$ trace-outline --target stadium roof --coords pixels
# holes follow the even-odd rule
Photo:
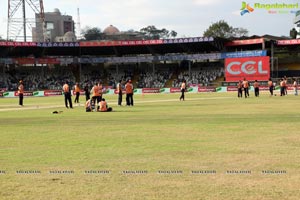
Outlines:
[[[288,39],[285,37],[280,37],[268,35],[259,36],[255,35],[253,36],[240,38],[236,40],[228,40],[219,38],[205,37],[182,38],[176,39],[145,40],[127,41],[93,41],[71,42],[45,43],[27,42],[12,42],[0,41],[0,58],[32,57],[36,58],[51,57],[116,57],[140,55],[152,55],[156,56],[174,54],[200,54],[220,52],[230,52],[254,50],[270,49],[272,44],[280,51],[285,49],[300,52],[300,39]]]
[[[202,53],[219,52],[223,50],[225,41],[224,39],[208,37],[197,37],[193,38],[168,39],[156,40],[126,41],[101,41],[79,42],[48,43],[22,42],[0,42],[0,57],[22,57],[31,56],[36,57],[59,56],[110,56],[139,55],[139,54],[154,55],[162,55],[176,53]]]

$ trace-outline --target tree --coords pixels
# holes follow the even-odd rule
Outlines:
[[[247,36],[248,34],[248,30],[244,28],[234,28],[228,24],[228,23],[223,20],[221,20],[217,22],[210,25],[208,29],[204,32],[203,36],[208,37],[216,37],[225,38],[238,37]]]
[[[298,32],[296,32],[298,31],[294,28],[290,30],[290,36],[292,39],[296,39],[297,37]]]
[[[174,38],[177,36],[177,31],[176,33],[173,29],[170,33],[170,36]]]
[[[99,28],[95,27],[92,28],[87,26],[87,28],[86,26],[82,32],[83,37],[84,35],[85,40],[89,41],[94,40],[101,40],[103,38],[103,34]]]
[[[145,39],[154,39],[169,38],[170,36],[175,37],[177,36],[177,32],[173,31],[174,30],[170,31],[164,28],[162,29],[157,29],[154,25],[150,25],[146,27],[139,30],[143,35],[144,33]]]
[[[233,37],[241,37],[248,36],[248,32],[249,33],[247,29],[243,28],[233,28],[232,33],[233,33]]]

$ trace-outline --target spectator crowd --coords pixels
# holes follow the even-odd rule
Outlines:
[[[17,89],[19,80],[23,80],[25,90],[31,91],[44,90],[61,90],[65,81],[68,80],[70,85],[74,86],[77,81],[81,87],[88,86],[92,86],[96,81],[100,81],[105,85],[115,88],[120,80],[125,82],[130,79],[133,80],[134,88],[162,88],[167,86],[170,87],[180,87],[182,80],[186,80],[187,85],[194,84],[199,84],[204,86],[208,86],[212,82],[218,78],[224,76],[224,71],[222,66],[218,65],[211,65],[203,67],[201,64],[194,64],[190,70],[169,65],[156,66],[155,68],[149,67],[124,66],[117,70],[113,67],[106,68],[97,66],[82,66],[80,70],[71,66],[21,66],[0,66],[0,86],[1,90],[14,91]]]

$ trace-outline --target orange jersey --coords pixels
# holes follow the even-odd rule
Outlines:
[[[280,84],[281,87],[285,87],[286,86],[286,82],[285,81],[281,81]]]
[[[248,88],[249,86],[249,85],[248,81],[243,81],[243,83],[242,83],[244,88]]]
[[[132,94],[133,92],[133,85],[131,83],[127,83],[125,86],[126,94]]]
[[[268,81],[268,86],[271,87],[273,86],[273,82],[272,81]]]
[[[107,105],[106,101],[101,101],[99,104],[100,107],[100,111],[103,112],[107,111]]]
[[[75,93],[80,92],[80,87],[76,85],[75,86],[75,92],[77,92]]]
[[[92,90],[93,90],[93,96],[101,96],[99,90],[100,90],[99,86],[95,85]]]
[[[63,87],[63,91],[66,92],[64,93],[69,92],[69,85],[68,84],[64,84]]]
[[[259,87],[259,83],[258,82],[254,82],[254,86],[253,84],[254,88],[258,88]]]

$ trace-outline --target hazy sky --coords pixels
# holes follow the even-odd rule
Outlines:
[[[279,36],[283,35],[288,36],[290,30],[294,27],[293,23],[295,14],[270,14],[266,9],[256,9],[252,12],[248,13],[243,16],[240,15],[240,10],[242,6],[242,0],[148,0],[71,0],[44,0],[44,8],[45,12],[51,12],[58,7],[62,14],[71,15],[76,23],[77,21],[77,9],[79,6],[80,12],[80,21],[82,29],[87,26],[100,28],[103,31],[107,26],[112,25],[116,26],[121,31],[126,31],[131,29],[138,30],[149,25],[153,25],[160,29],[163,28],[176,31],[179,37],[191,37],[202,36],[204,31],[213,23],[223,19],[230,25],[234,27],[242,27],[249,30],[249,35],[262,35],[267,34]],[[7,25],[7,14],[8,0],[0,0],[0,36],[6,39]],[[299,3],[299,9],[285,9],[285,11],[294,11],[300,9],[300,1],[290,0],[245,0],[253,8],[255,3],[268,4],[281,3],[292,4]],[[31,11],[28,7],[28,16]]]

